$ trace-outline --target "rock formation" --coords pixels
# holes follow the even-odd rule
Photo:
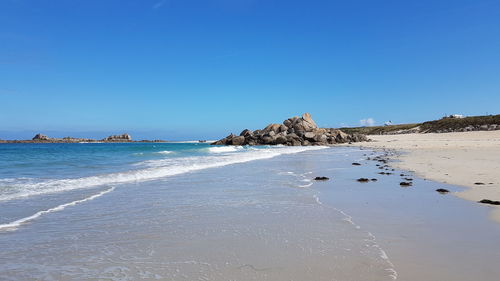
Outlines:
[[[105,142],[103,143],[132,142],[155,143],[162,143],[167,141],[161,140],[147,140],[133,141],[131,136],[129,134],[115,135],[110,136],[101,140],[96,139],[82,138],[76,138],[68,136],[63,138],[52,138],[42,134],[37,134],[30,140],[0,140],[0,143],[98,143]]]
[[[125,133],[126,134],[118,135],[112,135],[102,140],[102,141],[111,142],[128,142],[132,141],[132,139],[130,135]]]
[[[34,141],[46,141],[50,140],[48,136],[44,135],[39,133],[40,134],[36,134],[32,139]]]
[[[339,143],[357,142],[362,141],[367,141],[366,135],[357,134],[347,134],[338,129],[326,128],[319,128],[314,121],[309,113],[304,113],[301,118],[296,116],[283,121],[283,124],[270,124],[263,129],[253,131],[246,129],[241,132],[239,136],[232,134],[211,144],[214,145],[280,145],[297,146],[320,145],[329,145]]]

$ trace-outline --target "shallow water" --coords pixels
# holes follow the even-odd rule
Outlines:
[[[1,224],[5,225],[47,210],[37,217],[3,229],[0,233],[0,280],[341,280],[471,280],[471,276],[483,280],[494,280],[500,271],[496,267],[500,228],[486,219],[487,208],[446,195],[434,193],[435,183],[417,179],[411,188],[399,188],[400,175],[380,176],[374,162],[364,160],[369,152],[353,148],[334,148],[301,151],[260,151],[256,154],[243,156],[244,162],[239,154],[253,151],[229,151],[222,147],[216,156],[206,154],[177,156],[179,161],[172,160],[170,153],[145,159],[127,162],[129,169],[170,169],[174,163],[197,163],[192,157],[223,157],[219,158],[196,158],[199,162],[217,161],[224,164],[161,177],[119,182],[106,181],[102,184],[72,187],[5,199],[0,202]],[[358,183],[355,179],[361,177],[378,177],[378,182]],[[126,171],[124,165],[105,172],[112,175]],[[324,182],[311,181],[316,176],[328,176],[332,180]],[[23,191],[19,184],[16,191],[4,194],[9,196]],[[82,177],[93,177],[92,171],[86,171]],[[362,166],[351,166],[354,161],[361,162]]]

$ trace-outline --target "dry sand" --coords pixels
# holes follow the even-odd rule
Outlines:
[[[369,136],[374,142],[362,143],[358,144],[363,147],[393,149],[406,152],[395,157],[402,161],[391,164],[395,167],[414,172],[424,178],[450,184],[468,187],[465,191],[455,193],[455,195],[468,200],[477,201],[485,199],[500,201],[500,131],[478,131],[476,132],[468,132],[432,134],[373,135]],[[500,223],[500,206],[492,206],[491,218]],[[475,185],[477,181],[485,185]]]

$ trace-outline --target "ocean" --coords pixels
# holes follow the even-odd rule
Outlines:
[[[413,263],[424,266],[444,280],[452,275],[438,266],[432,266],[442,253],[452,253],[463,248],[455,245],[435,248],[419,238],[437,233],[425,227],[439,223],[447,225],[444,235],[453,236],[456,230],[464,231],[469,239],[490,239],[500,233],[498,227],[478,218],[487,211],[480,208],[470,208],[467,202],[451,197],[439,196],[433,190],[433,183],[416,179],[413,189],[401,189],[397,176],[379,176],[377,166],[366,158],[381,153],[346,147],[301,147],[267,146],[253,147],[211,146],[205,143],[91,143],[83,144],[0,144],[0,280],[341,280],[395,280],[414,270],[406,265]],[[471,230],[461,229],[463,223],[448,220],[458,212],[464,212],[469,227],[485,230],[483,234],[471,234]],[[470,276],[482,276],[482,280],[490,280],[481,268],[458,273],[456,280],[465,280]],[[494,260],[500,256],[490,247],[478,242],[476,250]],[[425,222],[414,220],[437,209],[442,213]],[[356,177],[378,177],[376,182],[358,183]],[[402,202],[410,192],[418,192],[413,202]],[[317,176],[328,176],[331,180],[322,182],[312,180]],[[411,251],[412,246],[428,250],[423,258],[420,251]],[[468,260],[454,261],[452,265],[469,264]],[[361,166],[352,166],[351,162],[361,162]],[[420,233],[417,238],[407,233]],[[498,271],[493,266],[488,274]]]

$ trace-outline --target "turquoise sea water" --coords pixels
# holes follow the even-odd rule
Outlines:
[[[0,145],[0,201],[10,200],[32,196],[55,193],[107,185],[112,185],[152,180],[198,170],[217,167],[260,159],[270,158],[278,155],[303,151],[312,148],[288,147],[215,147],[205,143],[118,143],[114,144],[102,143],[87,144],[8,144]]]

